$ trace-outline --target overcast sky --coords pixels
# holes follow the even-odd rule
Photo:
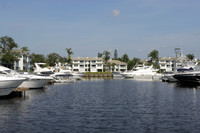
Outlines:
[[[193,54],[200,59],[200,0],[0,0],[0,37],[5,36],[9,36],[13,38],[20,48],[24,46],[28,46],[32,53],[42,54],[46,55],[54,52],[59,54],[62,56],[66,56],[65,48],[71,48],[74,53],[73,57],[96,57],[98,52],[109,50],[113,58],[114,49],[117,49],[119,58],[125,53],[129,54],[129,58],[137,57],[143,59],[145,59],[150,52],[155,49],[159,51],[160,57],[175,56],[174,48],[181,47],[184,54]]]

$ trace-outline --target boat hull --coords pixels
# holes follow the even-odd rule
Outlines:
[[[32,79],[24,81],[19,87],[20,88],[27,88],[31,89],[38,88],[42,88],[43,87],[53,79],[50,78],[46,78],[48,79]]]
[[[183,83],[196,83],[200,84],[200,73],[198,74],[182,74],[174,75],[173,77],[179,81]]]
[[[120,74],[125,78],[133,78],[135,76],[132,74],[124,73]]]
[[[22,78],[18,79],[14,79],[0,80],[0,96],[4,96],[8,95],[14,90],[21,84],[22,84],[22,83],[25,79],[26,78]]]

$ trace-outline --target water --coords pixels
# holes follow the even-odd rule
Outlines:
[[[44,89],[32,90],[26,91],[26,98],[16,98],[4,100],[0,100],[0,133],[27,133],[31,132],[38,133],[117,133],[194,133],[200,133],[200,89],[197,87],[186,87],[175,84],[170,84],[157,81],[145,81],[123,80],[87,80],[69,84],[60,84],[48,86]]]

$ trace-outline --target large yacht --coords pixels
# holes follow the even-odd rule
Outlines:
[[[4,75],[0,75],[0,96],[4,96],[8,95],[21,84],[27,79],[24,78],[19,78],[11,76],[11,77]]]
[[[181,73],[177,73],[173,75],[173,77],[182,83],[196,83],[200,84],[200,71],[196,71],[192,70],[190,71],[186,71]]]
[[[84,74],[80,73],[73,72],[70,66],[66,65],[67,66],[63,66],[60,64],[56,64],[55,68],[50,69],[46,67],[42,67],[42,65],[46,65],[46,63],[35,63],[36,69],[35,67],[34,73],[36,73],[38,75],[48,75],[54,78],[56,79],[54,80],[58,80],[59,78],[59,80],[64,78],[65,79],[69,77],[71,77],[76,80],[80,80]]]
[[[22,88],[30,88],[28,89],[35,88],[41,88],[45,86],[46,84],[52,80],[53,80],[53,78],[48,76],[41,76],[29,74],[28,73],[22,74],[18,73],[15,71],[3,66],[0,66],[0,72],[5,74],[6,75],[10,76],[19,77],[26,78],[26,79],[22,84],[17,87]]]
[[[160,78],[161,76],[161,75],[157,73],[158,69],[154,69],[153,66],[154,65],[149,66],[143,65],[138,65],[138,66],[134,68],[130,71],[127,71],[120,74],[126,78],[142,79],[149,79]]]

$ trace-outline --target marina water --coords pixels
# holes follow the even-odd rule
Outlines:
[[[0,100],[0,132],[11,133],[27,133],[31,132],[38,133],[100,133],[200,133],[200,89],[196,86],[183,86],[176,83],[171,83],[171,84],[158,81],[138,81],[134,80],[94,79],[92,80],[85,80],[69,84],[57,84],[48,86],[44,89],[28,90],[24,98],[16,98]]]

